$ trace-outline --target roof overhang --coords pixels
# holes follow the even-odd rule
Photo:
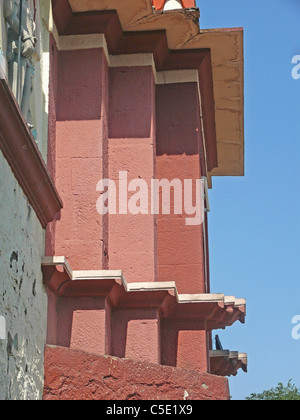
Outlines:
[[[211,55],[214,89],[215,112],[216,126],[218,161],[218,167],[213,169],[210,173],[211,176],[244,176],[244,71],[243,48],[243,28],[234,28],[232,29],[219,29],[201,30],[200,34],[189,42],[189,48],[201,48],[205,47],[211,49]]]
[[[203,105],[204,124],[208,159],[208,176],[244,176],[244,73],[243,50],[243,28],[200,30],[199,23],[200,14],[198,9],[186,9],[166,12],[153,10],[151,0],[85,0],[52,0],[54,19],[60,35],[105,33],[110,54],[128,54],[146,52],[153,52],[158,70],[165,70],[201,68],[204,73],[199,72],[200,90],[205,92],[204,97],[209,98]],[[212,75],[210,81],[207,76],[209,69]]]
[[[42,262],[42,269],[44,276],[44,282],[48,289],[57,296],[72,297],[105,297],[109,303],[111,307],[119,309],[148,308],[156,308],[159,312],[162,319],[201,322],[205,321],[207,331],[215,329],[224,328],[231,325],[237,321],[244,323],[245,319],[246,305],[245,300],[222,294],[178,294],[175,282],[161,282],[127,283],[121,270],[79,271],[73,271],[65,257],[45,257]]]
[[[245,372],[247,372],[247,366],[248,362],[246,353],[240,353],[236,351],[222,350],[211,350],[209,354],[210,358],[210,363],[211,373],[218,376],[236,376],[240,368]]]

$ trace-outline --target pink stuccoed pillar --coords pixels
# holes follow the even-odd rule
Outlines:
[[[117,215],[109,214],[109,269],[122,269],[127,282],[154,282],[157,277],[156,220],[156,216],[150,213],[151,195],[148,196],[148,208],[141,209],[141,214],[131,214],[131,210],[128,206],[131,198],[138,190],[128,191],[131,180],[139,180],[151,187],[151,179],[155,177],[155,143],[156,139],[155,120],[155,85],[152,67],[110,68],[109,135],[108,147],[109,163],[109,178],[115,181],[117,188]],[[153,309],[135,310],[114,310],[111,317],[111,347],[110,354],[122,357],[128,357],[137,360],[146,360],[156,363],[160,363],[160,352],[159,323],[157,311]],[[123,176],[119,182],[120,172]]]
[[[143,309],[126,309],[115,310],[112,315],[112,323],[111,338],[109,354],[122,358],[125,358],[156,363],[161,363],[160,340],[160,323],[158,311],[153,308]]]
[[[107,267],[108,230],[107,224],[108,218],[97,213],[96,206],[98,195],[96,188],[97,182],[101,179],[107,177],[108,170],[107,149],[108,70],[105,56],[101,48],[88,50],[62,51],[58,53],[57,91],[55,159],[55,172],[56,184],[62,197],[64,205],[60,220],[55,223],[54,254],[65,256],[75,270],[88,270],[103,269]]]
[[[204,172],[203,163],[203,142],[201,132],[200,112],[198,94],[198,87],[196,83],[182,83],[182,84],[157,85],[156,107],[157,125],[157,154],[156,159],[158,180],[165,178],[169,180],[179,179],[183,182],[189,179],[193,180],[193,189],[192,196],[194,206],[196,195],[196,180],[201,178]],[[171,215],[158,214],[158,281],[175,281],[179,293],[205,293],[203,229],[203,224],[192,226],[186,224],[187,214],[175,214],[173,210]]]
[[[151,186],[151,179],[155,177],[155,86],[152,67],[115,68],[110,69],[109,134],[108,148],[109,162],[109,178],[115,181],[117,188],[117,215],[109,214],[109,269],[122,269],[128,282],[152,282],[156,280],[157,259],[156,244],[156,216],[152,214],[150,206],[151,200],[150,193],[148,197],[148,207],[140,211],[147,214],[132,214],[128,206],[130,199],[139,189],[133,186],[134,191],[128,193],[128,186],[132,180],[140,180],[146,185]],[[123,175],[120,187],[119,178],[120,171]],[[119,206],[120,196],[122,202]]]
[[[108,66],[104,51],[100,49],[95,49],[68,51],[59,51],[52,37],[50,46],[51,58],[50,99],[49,116],[49,146],[48,157],[49,167],[64,204],[61,217],[48,227],[46,243],[46,255],[62,255],[67,259],[73,270],[97,270],[106,269],[108,265],[108,216],[98,214],[96,207],[98,193],[95,188],[99,180],[108,176],[108,155],[107,151],[108,131]],[[79,349],[105,355],[106,337],[106,320],[105,299],[98,297],[57,297],[48,290],[48,343]]]
[[[205,173],[203,141],[201,131],[201,125],[198,87],[196,83],[157,85],[156,105],[157,131],[157,175],[159,179],[165,178],[169,180],[180,179],[183,183],[186,178],[193,180],[193,195],[196,196],[196,181]],[[183,294],[207,293],[206,286],[204,259],[203,225],[186,225],[186,214],[180,215],[158,215],[158,281],[175,281],[179,292]],[[205,373],[209,369],[208,344],[204,322],[193,325],[164,321],[161,335],[162,347],[162,358],[164,363],[173,366],[184,368],[195,369]]]

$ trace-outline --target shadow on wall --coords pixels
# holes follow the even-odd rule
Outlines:
[[[102,79],[102,75],[99,69],[103,64],[103,55],[101,49],[88,49],[90,50],[70,51],[59,51],[54,58],[54,64],[56,58],[59,71],[57,74],[57,90],[59,93],[59,101],[57,101],[56,120],[61,121],[100,120],[102,115],[102,96],[103,92]]]
[[[57,336],[56,341],[49,344],[85,351],[93,354],[114,356],[120,358],[124,358],[176,367],[178,363],[178,351],[181,332],[187,331],[192,332],[203,330],[203,323],[199,321],[184,321],[160,319],[158,312],[155,308],[135,309],[112,309],[108,306],[103,297],[58,297],[57,302]]]
[[[109,84],[110,88],[109,101],[109,138],[150,138],[153,124],[154,107],[153,98],[153,93],[155,89],[152,67],[141,68],[137,67],[130,67],[126,68],[110,68],[110,80]]]

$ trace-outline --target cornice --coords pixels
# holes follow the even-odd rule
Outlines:
[[[166,70],[184,69],[197,67],[189,67],[197,63],[192,56],[193,50],[197,59],[197,51],[209,50],[209,54],[200,62],[199,79],[202,102],[202,111],[207,157],[207,165],[209,182],[211,187],[211,176],[244,176],[244,63],[243,28],[210,29],[204,30],[200,27],[199,21],[200,13],[197,8],[166,11],[162,10],[153,10],[153,1],[147,0],[52,0],[54,21],[58,27],[59,34],[95,34],[103,32],[108,40],[109,54],[130,54],[141,53],[141,49],[146,48],[152,43],[153,51],[156,56],[157,71]],[[155,44],[154,39],[159,31],[162,39]],[[175,56],[172,51],[184,51]],[[137,52],[127,52],[136,47]]]
[[[0,79],[0,148],[29,202],[33,208],[43,228],[54,219],[57,214],[62,208],[63,204],[56,189],[35,141],[21,113],[18,105],[5,79]]]
[[[79,271],[73,271],[65,257],[55,256],[53,257],[44,257],[42,261],[42,269],[44,277],[44,282],[48,289],[57,296],[72,297],[105,297],[111,307],[120,309],[129,308],[156,308],[163,319],[174,320],[179,320],[183,322],[194,321],[205,321],[208,331],[229,326],[238,321],[244,323],[246,314],[246,299],[238,299],[233,296],[226,296],[222,294],[179,294],[175,282],[159,282],[131,283],[127,282],[121,270]]]

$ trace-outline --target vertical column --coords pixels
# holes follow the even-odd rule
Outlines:
[[[196,216],[196,210],[194,215],[188,215],[186,211],[191,203],[191,208],[196,205],[197,189],[197,180],[201,180],[201,163],[202,143],[198,91],[197,83],[183,83],[179,84],[157,85],[157,155],[156,159],[157,169],[157,177],[160,181],[165,178],[171,182],[175,179],[180,181],[182,188],[182,214],[174,214],[174,202],[175,188],[171,200],[171,209],[170,214],[159,214],[158,219],[158,275],[159,281],[176,281],[179,293],[205,293],[203,238],[203,226],[201,222],[189,225],[187,218],[193,223],[192,218]],[[192,180],[192,201],[191,193],[187,194],[185,180]]]
[[[201,330],[189,330],[179,331],[178,336],[177,364],[177,367],[181,368],[190,369],[195,369],[201,372],[208,372],[208,347],[206,341],[206,333],[205,329]]]
[[[117,199],[116,214],[109,214],[109,269],[122,269],[128,282],[153,282],[156,278],[156,216],[151,214],[151,180],[155,175],[155,87],[152,67],[148,67],[137,67],[115,68],[110,69],[109,133],[109,178],[115,182]]]
[[[105,354],[106,350],[106,321],[105,298],[97,297],[59,297],[57,301],[57,321],[58,325],[55,345],[77,349],[96,354]]]
[[[111,355],[123,358],[130,358],[136,360],[157,363],[161,363],[160,338],[160,322],[159,315],[156,309],[149,308],[147,309],[140,309],[121,309],[112,311],[112,324],[110,352]]]
[[[154,282],[156,278],[157,253],[156,248],[156,216],[151,213],[151,179],[155,177],[155,86],[152,66],[145,67],[110,68],[109,134],[109,179],[115,182],[117,203],[116,208],[116,214],[109,214],[109,269],[122,269],[128,282]],[[129,308],[127,309],[113,309],[111,320],[111,355],[158,363],[160,359],[159,319],[156,309],[139,309]]]
[[[48,119],[48,139],[47,162],[48,169],[54,181],[56,181],[56,125],[57,103],[57,90],[58,68],[57,70],[58,62],[58,50],[53,35],[50,35],[49,54],[49,96]],[[46,234],[46,255],[51,256],[55,254],[55,234],[56,220],[47,225]]]
[[[160,211],[158,218],[158,281],[175,281],[179,293],[186,294],[206,293],[204,266],[203,219],[202,196],[199,196],[201,189],[200,179],[204,171],[203,166],[204,153],[201,132],[200,109],[197,83],[183,83],[178,84],[157,85],[156,102],[157,128],[157,176],[159,180],[166,179],[170,182],[177,179],[177,184],[182,187],[181,192],[176,191],[176,181],[171,191],[171,208],[170,214],[164,214]],[[162,353],[162,363],[188,369],[196,369],[203,372],[208,372],[208,346],[205,328],[205,322],[189,323],[164,320],[161,333]],[[182,214],[176,214],[174,200],[181,195],[182,201]],[[185,180],[191,180],[192,190],[186,192]],[[190,208],[195,207],[195,214],[188,214]],[[161,205],[163,201],[163,189],[161,189]],[[197,216],[201,216],[193,222],[192,218]]]
[[[194,369],[200,372],[209,372],[209,349],[205,324],[205,321],[199,321],[193,322],[189,321],[167,320],[163,320],[161,323],[161,352],[162,364],[187,369]]]
[[[47,230],[46,248],[47,255],[61,255],[66,257],[74,270],[98,270],[107,268],[108,228],[108,216],[98,214],[96,206],[98,195],[96,188],[98,181],[108,176],[107,130],[108,132],[108,67],[105,55],[102,49],[94,49],[67,51],[58,51],[52,37],[50,48],[51,60],[50,83],[48,165],[64,204],[60,219],[52,223]],[[106,319],[105,300],[100,297],[55,297],[48,291],[49,306],[48,311],[48,343],[105,354],[106,328]]]
[[[55,254],[67,257],[73,269],[82,270],[102,269],[107,267],[107,239],[108,234],[107,217],[98,214],[96,207],[98,195],[96,187],[99,180],[107,177],[108,172],[107,161],[107,119],[108,97],[108,70],[105,56],[102,49],[91,49],[87,50],[60,51],[58,57],[57,101],[56,124],[56,152],[55,167],[56,184],[64,203],[61,219],[56,223],[55,242]]]

